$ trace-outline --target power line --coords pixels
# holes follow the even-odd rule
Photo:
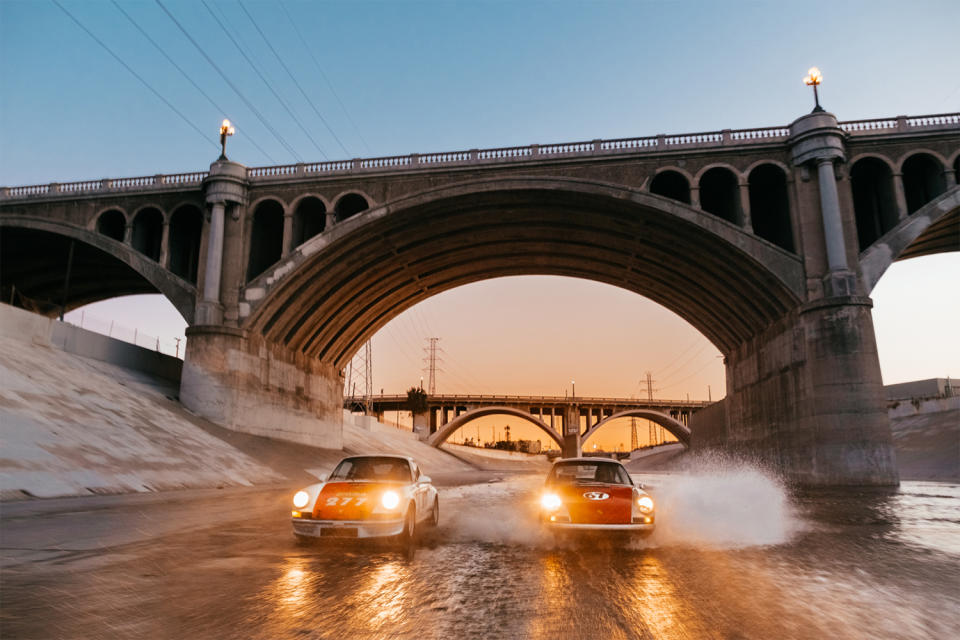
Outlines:
[[[349,152],[310,98],[275,49],[245,6],[241,0],[239,5],[276,58],[310,106],[327,129],[343,150],[345,154],[350,155]]]
[[[284,100],[280,96],[269,81],[263,74],[246,53],[224,24],[217,16],[209,5],[206,0],[201,0],[203,4],[208,11],[250,66],[267,87],[277,100],[316,148],[322,156],[326,157],[325,153]],[[298,160],[303,161],[300,157],[295,154]]]
[[[371,152],[370,148],[353,119],[318,62],[302,35],[296,23],[281,0],[278,4],[280,5],[298,36],[304,48],[314,63],[318,71],[337,101],[357,135],[360,139],[369,154]]]
[[[113,4],[133,25],[197,90],[217,111],[233,121],[236,121],[206,93],[199,84],[194,81],[179,64],[170,57],[166,52],[135,20],[132,16],[128,14],[116,0],[110,0]],[[251,143],[256,148],[272,163],[276,164],[276,161],[248,134],[244,135]]]
[[[72,14],[56,0],[50,0],[57,6],[104,49],[155,95],[180,117],[185,122],[216,148],[219,146],[211,139],[198,127],[193,123],[161,94],[155,89],[119,56],[115,53],[101,40],[85,26]]]
[[[216,64],[183,26],[163,4],[160,0],[154,0],[161,8],[211,65],[251,111],[277,140],[298,160],[302,160],[295,151],[269,123],[250,101],[249,101],[237,87]]]

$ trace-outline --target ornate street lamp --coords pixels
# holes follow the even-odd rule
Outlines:
[[[817,67],[811,67],[808,71],[808,75],[803,80],[806,85],[813,87],[815,102],[815,107],[812,111],[812,113],[821,112],[825,110],[820,106],[818,98],[817,86],[822,82],[822,75],[820,71]]]
[[[219,160],[227,160],[225,150],[226,140],[228,136],[234,136],[235,130],[228,119],[224,119],[220,128],[220,140],[222,148],[222,152]]]

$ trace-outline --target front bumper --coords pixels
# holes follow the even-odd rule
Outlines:
[[[608,531],[612,532],[635,533],[651,533],[654,529],[656,524],[639,524],[635,523],[629,524],[602,524],[580,523],[548,522],[543,523],[548,529],[558,531],[564,531],[601,532]]]
[[[404,518],[399,518],[391,520],[363,521],[319,520],[305,518],[291,518],[294,533],[299,536],[322,538],[372,538],[396,536],[402,533],[404,528]]]

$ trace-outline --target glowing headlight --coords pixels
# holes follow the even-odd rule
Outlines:
[[[293,502],[294,506],[298,508],[302,508],[306,506],[309,501],[309,494],[305,491],[302,490],[297,492],[293,498]]]
[[[550,493],[544,493],[541,499],[541,506],[546,510],[554,510],[558,509],[561,505],[561,501],[558,495]]]
[[[654,509],[654,503],[652,499],[648,496],[641,496],[637,501],[637,505],[641,512],[646,513],[651,513]]]
[[[400,501],[399,496],[396,492],[392,491],[386,491],[382,496],[381,501],[383,506],[387,509],[393,509],[397,507]]]

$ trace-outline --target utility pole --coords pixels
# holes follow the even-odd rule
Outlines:
[[[653,381],[651,372],[647,371],[645,374],[645,377],[647,389],[647,397],[648,401],[653,401],[653,392],[659,390],[652,387],[654,381]]]
[[[429,345],[423,349],[427,355],[424,357],[425,369],[428,374],[428,394],[432,396],[436,394],[437,353],[439,349],[437,345],[440,339],[439,337],[431,337],[426,339]]]

